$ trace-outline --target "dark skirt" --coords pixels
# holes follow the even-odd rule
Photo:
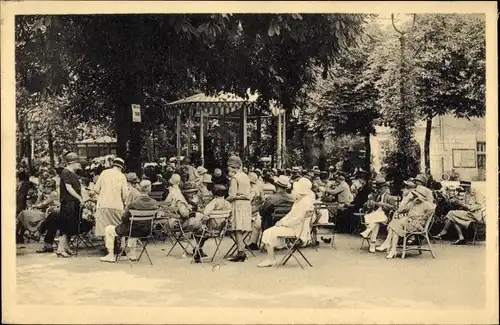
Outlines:
[[[77,233],[78,229],[78,223],[81,211],[79,202],[75,201],[71,201],[69,202],[61,202],[59,218],[60,218],[60,223],[59,225],[61,234],[65,234],[69,237]]]

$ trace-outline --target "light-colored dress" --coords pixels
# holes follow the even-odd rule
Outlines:
[[[401,238],[405,235],[407,231],[414,232],[418,232],[423,231],[426,223],[428,219],[432,214],[435,209],[435,205],[427,201],[422,201],[418,203],[414,201],[409,201],[405,206],[405,208],[398,210],[400,218],[394,219],[389,223],[388,227],[397,233]],[[404,216],[403,213],[408,213]]]
[[[280,226],[274,226],[264,231],[262,237],[262,243],[269,245],[272,247],[281,248],[285,246],[285,241],[277,237],[282,236],[298,236],[304,244],[310,240],[310,223],[304,224],[304,220],[308,212],[313,213],[315,200],[311,195],[307,195],[294,202],[289,213],[279,221]]]
[[[252,231],[252,226],[251,222],[252,218],[251,193],[251,186],[249,177],[240,170],[231,179],[229,190],[229,198],[240,197],[244,199],[237,199],[231,202],[232,204],[232,215],[231,220],[232,230],[247,231]]]

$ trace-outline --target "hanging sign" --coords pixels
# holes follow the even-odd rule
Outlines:
[[[141,108],[139,104],[132,104],[132,122],[135,122],[140,123],[141,121]]]

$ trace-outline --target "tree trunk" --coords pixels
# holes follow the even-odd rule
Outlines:
[[[262,154],[262,149],[261,151],[262,143],[261,144],[262,138],[261,136],[262,132],[262,125],[261,110],[257,111],[258,117],[257,116],[256,131],[257,129],[256,140],[257,145],[255,148],[255,156],[257,160],[255,163],[258,163],[258,159],[260,159]]]
[[[370,134],[371,133],[367,132],[364,134],[365,152],[365,163],[364,161],[365,166],[365,170],[369,172],[371,171],[371,151]]]
[[[307,169],[313,168],[312,167],[314,163],[314,140],[313,133],[310,131],[306,130],[305,132],[304,143],[304,164]]]
[[[432,121],[433,117],[432,116],[428,116],[426,122],[426,128],[424,144],[424,162],[425,166],[426,174],[430,174],[431,169],[430,168],[430,143],[432,127]]]
[[[54,153],[53,142],[53,138],[52,131],[49,129],[47,130],[48,134],[48,154],[49,152],[50,165],[52,169],[55,168]]]
[[[24,120],[20,119],[18,123],[19,123],[19,146],[17,156],[17,163],[20,164],[22,160],[23,157],[25,157],[26,146],[25,145],[25,129]]]
[[[318,166],[320,169],[321,170],[325,170],[329,167],[325,166],[327,165],[327,160],[326,162],[327,157],[326,152],[326,147],[325,138],[324,134],[320,134],[317,139],[318,139],[319,154],[318,161]]]
[[[31,136],[29,132],[28,132],[26,136],[26,141],[27,147],[26,145],[27,153],[27,164],[28,170],[31,174],[32,173],[34,169],[32,157],[32,147]]]

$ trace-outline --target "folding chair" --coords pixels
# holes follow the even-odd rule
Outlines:
[[[429,236],[429,230],[433,222],[435,213],[433,211],[427,218],[423,231],[407,231],[403,239],[402,246],[397,247],[402,249],[402,259],[406,258],[405,257],[407,251],[417,250],[421,256],[422,251],[429,251],[434,259],[435,255],[432,249],[431,242]],[[408,240],[410,237],[414,237],[416,241],[416,245],[412,246],[407,245]],[[422,247],[422,244],[427,244],[427,248]],[[422,243],[422,239],[426,240]],[[416,216],[412,218],[417,218]]]
[[[166,257],[170,256],[174,248],[178,245],[180,246],[186,255],[189,255],[188,247],[190,246],[195,250],[195,246],[191,243],[190,239],[192,236],[192,232],[184,229],[182,225],[184,220],[181,219],[179,215],[175,214],[170,214],[168,217],[168,221],[166,225],[166,229],[168,229],[169,235],[173,242],[173,245],[166,255]],[[174,226],[171,228],[169,220],[174,220]],[[186,241],[188,245],[184,246],[182,243],[182,241]]]
[[[128,239],[133,239],[137,240],[137,244],[142,248],[141,252],[137,260],[138,263],[145,252],[152,267],[153,264],[150,257],[146,247],[150,238],[154,240],[153,232],[153,228],[154,220],[158,211],[159,210],[129,210],[130,216],[129,222],[130,220],[129,232],[128,236],[123,236],[124,240],[120,241],[125,243],[120,250],[120,251],[116,256],[116,263],[120,260],[121,255],[125,252],[131,267],[132,265],[131,260],[129,257],[127,249]],[[132,231],[134,222],[150,223],[149,234],[145,236],[132,236]]]
[[[82,216],[83,214],[84,204],[83,203],[80,207],[79,212],[77,228],[77,232],[70,241],[69,245],[73,247],[75,251],[75,256],[78,256],[78,250],[80,246],[80,242],[84,244],[86,248],[95,248],[95,247],[88,237],[89,232],[92,228],[89,229],[89,230],[82,233],[81,228],[82,220],[83,220]]]
[[[277,265],[277,267],[284,266],[291,257],[295,257],[294,258],[302,269],[304,269],[303,265],[301,264],[299,260],[295,255],[296,252],[303,258],[310,267],[312,267],[312,265],[304,255],[300,249],[303,243],[300,237],[294,236],[277,236],[285,240],[287,251],[281,260]],[[311,233],[310,232],[311,221],[315,211],[307,211],[303,222],[301,230],[301,234],[305,231],[304,227],[308,227],[307,232]]]
[[[216,248],[212,257],[210,261],[212,263],[218,251],[226,233],[228,229],[229,224],[229,220],[231,216],[231,210],[227,210],[223,211],[213,211],[208,217],[208,221],[207,219],[203,226],[203,231],[200,238],[196,243],[195,248],[195,253],[192,258],[191,263],[193,263],[197,254],[201,255],[199,244],[200,244],[201,240],[205,239],[205,242],[212,238],[215,242]],[[210,224],[214,224],[219,225],[215,229],[211,229]],[[203,264],[203,258],[200,258],[200,260]]]
[[[335,222],[325,222],[320,220],[321,215],[321,211],[326,209],[328,212],[328,205],[324,203],[319,202],[314,204],[314,215],[312,219],[311,230],[311,238],[315,248],[318,252],[317,237],[319,228],[329,230],[329,232],[325,234],[322,234],[322,236],[327,237],[331,237],[331,244],[332,248],[335,248],[334,244],[335,234]]]
[[[473,223],[474,225],[474,231],[472,244],[475,245],[476,245],[477,242],[476,242],[478,230],[479,227],[481,226],[485,228],[486,226],[485,218],[486,216],[486,210],[487,209],[483,208],[481,218],[480,220]]]

